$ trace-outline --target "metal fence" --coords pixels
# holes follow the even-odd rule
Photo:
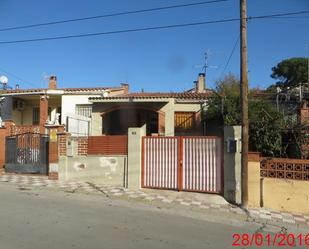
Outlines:
[[[66,125],[66,131],[70,133],[72,136],[76,137],[80,137],[89,136],[91,127],[91,119],[89,118],[78,115],[74,115],[72,114],[67,116]]]

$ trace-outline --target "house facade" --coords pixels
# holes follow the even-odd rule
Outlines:
[[[66,127],[66,131],[78,134],[81,133],[86,135],[91,128],[91,110],[92,112],[91,102],[89,102],[89,97],[98,97],[102,95],[114,96],[123,94],[128,92],[128,84],[123,84],[119,87],[106,87],[84,88],[57,88],[57,80],[56,76],[50,76],[48,88],[34,89],[24,89],[6,90],[1,93],[1,100],[0,111],[2,121],[8,120],[13,121],[16,126],[31,127],[37,127],[37,129],[45,125],[63,125]]]
[[[146,131],[147,135],[164,136],[191,135],[205,135],[205,125],[204,118],[207,107],[207,99],[211,96],[211,92],[207,91],[205,87],[205,74],[200,74],[195,88],[187,92],[173,93],[156,93],[146,92],[130,93],[114,96],[108,96],[90,97],[89,100],[92,104],[92,126],[91,135],[95,136],[100,135],[126,135],[129,127],[140,127],[146,124]]]
[[[146,124],[147,130],[147,135],[173,136],[176,135],[203,135],[203,121],[202,123],[203,114],[206,110],[206,98],[209,97],[208,93],[130,93],[112,97],[92,97],[88,99],[93,103],[92,116],[92,135],[122,135],[127,134],[128,127],[140,127]]]

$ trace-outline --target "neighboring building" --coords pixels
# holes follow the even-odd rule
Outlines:
[[[147,135],[163,135],[167,136],[182,135],[206,135],[204,117],[207,106],[207,99],[213,94],[205,89],[205,74],[199,74],[199,77],[195,84],[195,88],[185,92],[177,93],[151,93],[147,92],[133,93],[128,92],[129,84],[123,84],[119,87],[75,88],[57,88],[57,80],[55,76],[50,77],[49,87],[45,89],[26,89],[4,90],[1,94],[2,100],[0,109],[2,121],[9,120],[13,121],[17,128],[20,127],[20,133],[23,127],[39,130],[44,134],[46,125],[64,125],[67,132],[74,136],[101,135],[123,135],[127,133],[129,127],[139,127],[146,124],[147,128]]]
[[[308,122],[309,113],[307,113],[309,100],[309,88],[301,87],[296,87],[292,89],[279,90],[279,87],[277,92],[272,92],[259,90],[254,92],[253,95],[254,98],[262,99],[270,102],[277,110],[283,114],[286,122],[286,128],[290,128],[297,125],[306,125]]]
[[[38,127],[46,124],[55,125],[65,125],[67,131],[73,133],[73,135],[88,135],[88,132],[91,128],[91,103],[88,99],[89,97],[114,96],[120,95],[128,92],[128,85],[123,83],[121,87],[68,88],[57,88],[57,80],[56,76],[51,76],[49,80],[49,84],[48,88],[28,89],[5,90],[0,93],[2,100],[1,99],[0,112],[2,121],[9,120],[13,121],[16,126],[31,126]]]
[[[284,122],[284,126],[282,129],[282,149],[285,156],[292,157],[309,158],[309,92],[309,88],[304,86],[300,87],[297,87],[290,89],[281,90],[279,87],[276,92],[261,91],[260,90],[253,93],[254,98],[262,99],[270,102],[277,110],[283,114]]]

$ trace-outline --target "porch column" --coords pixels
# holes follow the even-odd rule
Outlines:
[[[48,117],[48,100],[47,96],[40,96],[40,119],[39,123],[40,131],[41,134],[45,134],[45,125],[47,121]]]
[[[97,112],[93,112],[91,118],[91,136],[98,136],[102,135],[102,118],[101,113]]]
[[[165,119],[164,117],[165,123],[165,136],[174,136],[174,115],[175,111],[174,99],[170,99],[168,103],[159,110],[165,113]]]
[[[159,135],[164,135],[165,133],[165,113],[161,112],[158,112],[158,131]]]

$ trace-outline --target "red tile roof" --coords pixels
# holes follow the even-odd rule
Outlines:
[[[139,93],[131,93],[110,97],[92,97],[88,99],[93,100],[99,100],[108,99],[112,100],[119,99],[125,99],[132,98],[139,99],[144,98],[142,99],[161,98],[170,98],[185,99],[189,99],[202,100],[212,96],[212,92],[200,93],[183,92],[179,93],[169,93],[153,92],[155,93],[147,92],[141,92]]]
[[[28,89],[20,89],[8,90],[4,90],[0,93],[4,94],[17,93],[15,94],[22,93],[35,93],[44,92],[48,90],[62,90],[66,93],[68,94],[78,92],[93,92],[107,90],[116,90],[125,88],[123,87],[93,87],[91,88],[62,88],[50,89],[46,88]]]

